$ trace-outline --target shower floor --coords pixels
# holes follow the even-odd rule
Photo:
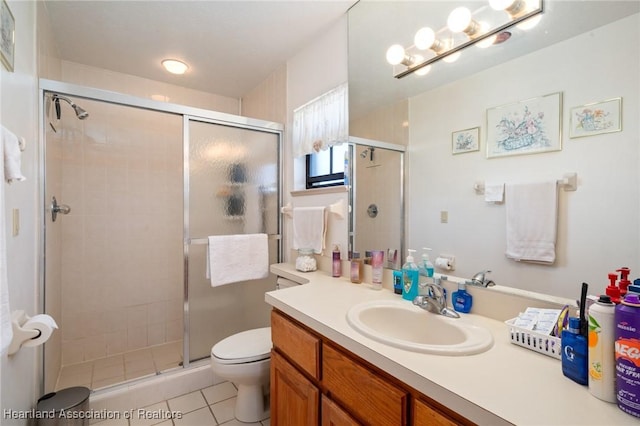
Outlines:
[[[164,344],[136,350],[90,361],[63,366],[60,371],[56,386],[56,390],[74,386],[84,386],[94,390],[139,378],[154,375],[159,372],[181,366],[183,349],[182,340]]]

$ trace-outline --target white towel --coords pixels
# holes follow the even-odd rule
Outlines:
[[[4,177],[8,183],[12,183],[14,181],[24,181],[26,178],[22,175],[21,168],[21,156],[20,143],[18,137],[3,126],[0,126],[1,136],[3,148],[4,164]]]
[[[547,182],[520,184],[506,184],[506,227],[507,241],[506,256],[517,261],[527,261],[551,264],[555,261],[555,249],[557,230],[557,186],[556,181],[545,181]]]
[[[485,201],[493,203],[502,203],[504,200],[504,183],[490,182],[485,182]]]
[[[308,248],[312,248],[315,254],[321,254],[325,247],[325,242],[327,218],[326,209],[323,207],[298,207],[293,209],[293,249]]]
[[[224,235],[208,237],[207,268],[207,276],[210,280],[212,287],[238,282],[266,278],[268,274],[269,263],[268,242],[267,234],[243,234],[241,235]]]

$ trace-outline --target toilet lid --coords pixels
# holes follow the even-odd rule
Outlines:
[[[269,358],[272,346],[271,337],[271,327],[254,329],[238,333],[228,337],[215,344],[210,353],[222,363],[236,364],[256,361]]]

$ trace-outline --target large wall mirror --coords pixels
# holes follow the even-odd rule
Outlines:
[[[351,137],[349,149],[351,169],[353,181],[350,187],[349,201],[350,207],[349,241],[350,251],[358,251],[363,257],[368,250],[383,250],[385,254],[385,265],[390,268],[398,268],[404,246],[404,146],[363,138]]]
[[[361,0],[349,12],[349,73],[350,135],[406,145],[405,163],[406,189],[406,248],[432,247],[434,256],[443,253],[456,255],[456,270],[449,275],[468,278],[480,270],[491,269],[496,284],[575,299],[583,281],[590,283],[590,294],[604,293],[608,274],[623,266],[631,268],[633,278],[640,277],[640,172],[636,162],[640,155],[640,17],[640,1],[579,1],[545,0],[543,18],[535,28],[525,31],[514,28],[507,42],[484,49],[471,46],[463,50],[458,61],[451,63],[436,62],[427,76],[410,75],[401,79],[394,78],[393,68],[385,60],[385,51],[393,44],[412,45],[415,32],[422,27],[443,28],[449,12],[456,6],[479,7],[482,1],[381,1]],[[556,262],[549,266],[515,261],[505,258],[505,204],[488,203],[473,189],[476,182],[514,182],[561,179],[566,172],[577,172],[579,185],[576,192],[558,191]],[[561,101],[556,112],[560,127],[560,149],[551,152],[488,158],[487,153],[487,110],[507,104],[558,93]],[[621,98],[622,131],[576,138],[571,130],[572,114],[582,106],[614,98]],[[459,154],[452,152],[452,136],[456,131],[478,127],[480,149]]]

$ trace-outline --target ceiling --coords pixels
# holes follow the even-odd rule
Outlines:
[[[83,1],[47,0],[46,5],[61,59],[235,98],[239,98],[265,80],[269,75],[340,19],[357,0],[221,1],[216,0],[200,1]],[[167,73],[160,65],[161,60],[167,58],[180,59],[191,66],[185,75],[177,76]]]
[[[421,27],[430,26],[435,29],[444,28],[449,12],[456,6],[467,6],[472,10],[485,2],[474,0],[441,1],[435,0],[399,1],[362,0],[349,11],[349,92],[350,119],[356,119],[375,108],[417,95],[518,57],[589,31],[640,11],[640,0],[545,0],[542,20],[534,29],[527,31],[512,29],[513,35],[507,42],[485,49],[470,47],[464,50],[459,60],[451,64],[440,62],[433,64],[431,71],[425,76],[410,75],[402,79],[393,78],[393,67],[386,62],[385,53],[389,46],[398,42],[406,47],[412,45],[415,32]],[[548,64],[559,68],[558,64]]]

